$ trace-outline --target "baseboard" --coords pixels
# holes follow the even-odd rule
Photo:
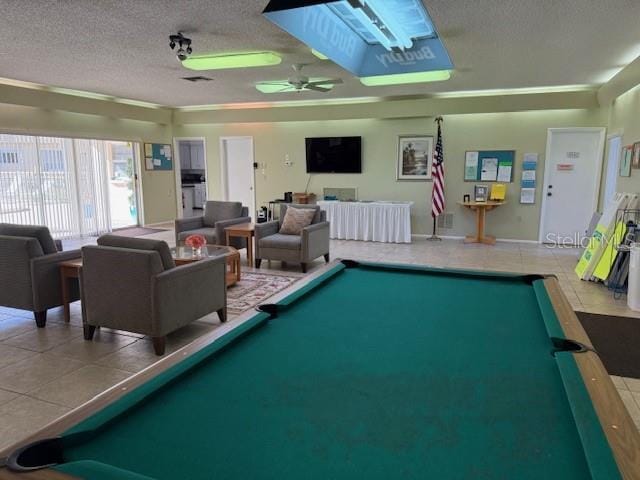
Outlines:
[[[515,243],[540,244],[540,242],[536,240],[513,239],[501,238],[496,238],[496,242]],[[439,238],[450,240],[463,240],[466,236],[446,235],[438,235]],[[412,237],[426,239],[431,237],[433,235],[427,234],[412,234]]]
[[[168,224],[172,224],[173,226],[174,220],[168,220],[166,221],[153,223],[140,225],[142,226],[140,227],[146,227],[150,228],[157,227]]]

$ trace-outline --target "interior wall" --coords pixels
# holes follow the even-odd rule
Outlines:
[[[622,133],[622,143],[623,147],[640,141],[640,84],[631,90],[623,94],[612,102],[609,112],[609,133]],[[640,169],[635,169],[631,168],[631,177],[622,177],[618,176],[617,187],[617,192],[623,192],[640,193]]]
[[[5,133],[75,137],[117,140],[126,140],[140,142],[142,147],[142,142],[172,143],[172,129],[170,124],[162,124],[149,121],[132,120],[112,115],[115,104],[109,103],[109,115],[77,113],[11,104],[0,104],[0,132]],[[141,171],[141,182],[143,201],[144,223],[149,224],[172,220],[176,217],[176,192],[174,171],[145,171],[141,150],[140,156],[142,160]]]
[[[254,140],[256,162],[266,164],[265,174],[259,169],[255,172],[257,207],[269,200],[282,197],[285,191],[304,191],[308,178],[306,172],[304,138],[314,136],[363,136],[363,174],[313,174],[308,191],[321,195],[323,187],[357,187],[359,200],[413,200],[412,217],[413,233],[426,234],[431,232],[430,202],[431,182],[396,181],[396,163],[399,135],[424,134],[435,135],[433,115],[419,118],[397,119],[370,119],[257,123],[207,124],[174,125],[174,134],[179,137],[202,136],[207,139],[208,184],[209,198],[221,199],[219,137],[224,136],[252,136]],[[457,204],[466,192],[471,195],[475,182],[463,182],[464,155],[466,150],[516,149],[516,163],[513,182],[507,186],[507,204],[489,213],[487,217],[487,231],[499,238],[537,241],[547,129],[557,127],[606,126],[607,120],[606,111],[599,109],[576,109],[450,115],[445,116],[444,129],[447,211],[454,214],[453,229],[439,232],[444,235],[460,236],[473,232],[475,227],[474,215]],[[536,203],[532,205],[520,205],[519,200],[519,182],[523,153],[536,152],[540,154]],[[290,168],[284,165],[286,154],[293,163]]]

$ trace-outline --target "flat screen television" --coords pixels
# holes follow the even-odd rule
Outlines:
[[[322,137],[318,138],[306,138],[306,159],[307,173],[361,173],[361,137]]]

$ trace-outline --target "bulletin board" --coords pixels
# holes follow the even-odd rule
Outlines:
[[[172,146],[168,144],[144,143],[145,169],[148,170],[172,170],[173,168]]]
[[[473,181],[509,183],[513,182],[515,155],[515,150],[490,150],[484,151],[481,150],[477,151],[467,151],[465,155],[464,174],[464,181]]]

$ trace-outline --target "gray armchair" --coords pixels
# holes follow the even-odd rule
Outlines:
[[[195,234],[199,234],[204,236],[208,244],[226,245],[226,239],[225,228],[232,225],[251,222],[251,218],[248,215],[248,208],[243,206],[240,202],[206,201],[203,216],[175,220],[175,224],[176,246],[181,245],[188,236]],[[246,248],[246,240],[242,238],[234,238],[231,239],[231,246],[238,248]]]
[[[260,268],[261,259],[300,263],[303,272],[306,273],[308,263],[323,255],[327,263],[330,259],[329,246],[329,224],[326,220],[326,213],[316,205],[281,204],[280,209],[280,219],[255,225],[256,259],[256,268]],[[279,233],[287,208],[303,208],[317,210],[311,224],[302,230],[301,235],[287,235]]]
[[[216,310],[221,321],[226,321],[226,261],[224,257],[209,258],[176,267],[166,242],[155,240],[104,235],[98,239],[98,246],[86,246],[82,248],[83,266],[81,276],[84,338],[92,340],[96,327],[100,326],[143,334],[152,337],[155,354],[164,355],[166,335]]]
[[[42,328],[46,325],[47,309],[62,305],[61,279],[58,264],[63,261],[81,258],[80,250],[62,252],[61,242],[53,240],[47,227],[41,226],[19,225],[0,223],[0,306],[33,311],[37,327]],[[70,301],[79,300],[79,289],[76,281],[70,288]]]

